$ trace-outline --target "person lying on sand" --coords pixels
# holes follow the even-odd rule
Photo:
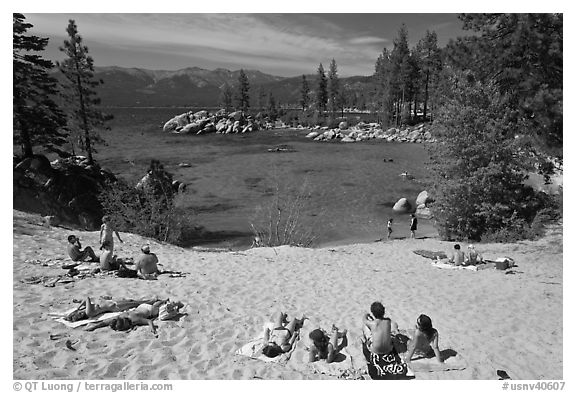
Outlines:
[[[103,299],[96,303],[92,303],[90,297],[88,297],[80,304],[77,309],[68,314],[65,319],[72,322],[94,317],[101,314],[109,312],[118,312],[125,311],[143,304],[153,304],[155,300],[143,300],[139,301],[131,300],[121,300],[115,301]]]
[[[339,332],[337,327],[333,325],[331,335],[330,337],[327,333],[320,329],[315,329],[308,334],[312,342],[309,351],[309,362],[313,362],[320,359],[326,359],[327,364],[333,362],[336,356],[342,349],[348,345],[347,336],[347,330]],[[342,340],[339,346],[338,341],[341,337]]]
[[[161,273],[158,268],[158,259],[156,254],[150,252],[150,248],[147,244],[141,247],[142,254],[137,258],[135,266],[137,272],[139,277],[145,279],[156,279],[159,273]]]
[[[432,352],[433,352],[439,364],[443,362],[438,345],[438,331],[433,328],[431,319],[427,315],[421,314],[418,318],[416,323],[414,336],[409,342],[405,360],[408,364],[415,353],[429,358]]]
[[[148,325],[154,334],[156,334],[156,328],[152,321],[159,316],[160,307],[168,301],[166,300],[159,300],[152,304],[144,303],[139,305],[134,311],[124,312],[115,318],[111,318],[106,320],[95,323],[85,329],[88,331],[93,331],[101,327],[110,326],[113,330],[120,331],[127,331],[138,325]]]
[[[363,318],[364,328],[364,336],[366,340],[367,348],[373,353],[381,355],[391,353],[393,346],[392,333],[398,332],[398,325],[390,319],[384,316],[385,312],[385,307],[379,302],[373,302],[370,308],[371,314],[365,314]]]
[[[307,318],[303,315],[300,320],[295,318],[289,322],[287,320],[287,314],[280,311],[273,316],[274,325],[272,330],[265,328],[264,335],[264,342],[266,343],[262,349],[262,353],[268,357],[272,358],[291,350],[297,336],[296,330],[300,329]]]
[[[95,254],[92,248],[88,246],[83,250],[80,242],[78,237],[74,235],[68,235],[68,241],[67,250],[68,254],[73,261],[86,261],[87,258],[90,258],[89,262],[98,262],[98,258]]]

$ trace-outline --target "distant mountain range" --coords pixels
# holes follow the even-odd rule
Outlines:
[[[226,84],[233,86],[237,85],[239,71],[231,71],[224,69],[207,70],[196,67],[192,67],[174,71],[149,70],[136,68],[113,67],[95,67],[95,77],[104,81],[98,88],[98,93],[102,101],[102,106],[121,107],[165,107],[178,106],[201,107],[218,107],[222,87]],[[250,88],[251,106],[264,105],[267,96],[271,92],[277,102],[282,104],[297,105],[300,99],[300,91],[302,83],[302,76],[292,77],[283,77],[270,75],[254,70],[244,70],[249,80]],[[371,89],[371,77],[357,77],[341,78],[341,84],[357,94],[362,94]],[[311,91],[315,86],[315,75],[306,75]]]

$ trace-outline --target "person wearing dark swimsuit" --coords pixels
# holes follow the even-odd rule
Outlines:
[[[415,232],[417,229],[418,222],[416,217],[415,214],[411,214],[411,221],[410,226],[411,238],[415,238]]]
[[[263,354],[269,357],[275,357],[283,353],[290,351],[298,335],[297,330],[301,328],[306,317],[303,315],[301,319],[294,319],[288,323],[286,314],[282,312],[277,312],[274,317],[274,325],[272,330],[266,328],[264,332],[264,347],[261,349]]]
[[[347,330],[339,332],[337,327],[333,325],[332,328],[332,335],[329,337],[327,333],[320,329],[316,329],[309,333],[309,337],[312,342],[309,351],[309,362],[313,362],[320,359],[326,359],[327,364],[333,362],[337,354],[348,344],[347,337]],[[339,346],[338,341],[341,337],[342,340]]]

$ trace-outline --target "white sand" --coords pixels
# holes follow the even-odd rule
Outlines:
[[[563,283],[562,260],[562,230],[559,226],[542,240],[515,244],[483,244],[476,248],[487,257],[510,256],[519,264],[513,274],[492,270],[475,272],[442,270],[430,266],[430,261],[413,253],[415,249],[449,251],[453,244],[432,239],[402,240],[320,249],[307,249],[286,247],[254,249],[243,252],[202,252],[149,242],[166,269],[190,272],[185,278],[160,277],[157,281],[105,277],[89,278],[53,287],[22,283],[21,278],[37,275],[56,275],[65,272],[60,267],[25,263],[30,259],[49,259],[65,256],[67,234],[74,232],[79,235],[83,245],[98,245],[98,232],[82,232],[38,226],[41,217],[14,211],[13,262],[14,317],[13,378],[18,379],[311,379],[332,377],[311,373],[293,362],[302,358],[307,339],[299,340],[292,359],[285,365],[271,364],[233,354],[237,349],[258,335],[262,326],[276,310],[284,310],[291,316],[305,314],[310,317],[305,326],[307,331],[318,326],[329,327],[332,323],[349,330],[349,353],[357,367],[362,368],[364,364],[358,338],[361,333],[360,318],[374,300],[383,301],[389,315],[403,328],[412,328],[420,312],[429,315],[440,334],[440,349],[453,349],[467,362],[466,370],[415,374],[418,379],[497,379],[496,369],[504,369],[514,379],[562,379],[562,295]],[[87,295],[121,298],[167,297],[185,302],[187,315],[177,321],[157,322],[159,337],[155,338],[148,328],[143,326],[126,333],[104,328],[92,332],[69,328],[53,320],[48,313],[74,307],[73,299],[83,300]],[[141,245],[149,240],[133,234],[121,234],[125,244],[116,243],[116,252],[120,257],[137,256]],[[74,351],[65,348],[66,339],[76,342]],[[51,340],[49,335],[64,334],[62,339]]]

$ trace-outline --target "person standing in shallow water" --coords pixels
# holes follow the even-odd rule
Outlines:
[[[387,239],[389,240],[391,237],[392,231],[393,233],[392,226],[393,220],[391,217],[388,221],[387,226]]]
[[[413,240],[415,237],[415,232],[417,229],[418,222],[416,217],[415,214],[411,214],[410,231],[411,235],[410,236]]]
[[[114,243],[113,236],[114,232],[119,240],[122,244],[123,242],[119,235],[118,231],[116,231],[110,222],[109,216],[106,215],[102,217],[103,224],[101,225],[100,236],[100,245],[101,245],[100,249],[102,249],[105,243],[107,243],[107,251],[109,251],[111,255],[113,255],[114,247]]]

